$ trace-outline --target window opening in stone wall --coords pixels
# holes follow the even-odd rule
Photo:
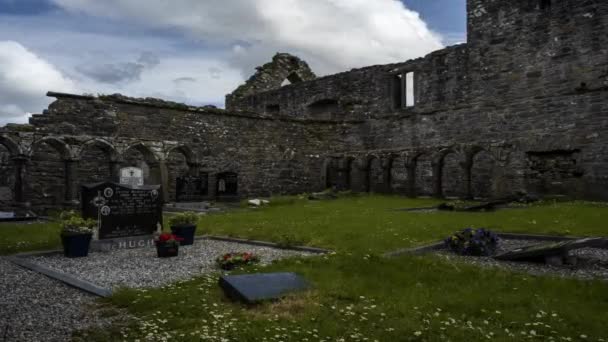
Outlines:
[[[312,115],[316,115],[335,114],[339,111],[339,104],[338,100],[334,99],[322,99],[314,102],[307,106],[308,114]]]
[[[540,6],[539,6],[541,10],[551,9],[551,0],[540,0]]]
[[[286,78],[281,84],[281,87],[292,84],[289,80],[289,79]]]
[[[393,108],[398,109],[402,108],[403,81],[403,77],[400,73],[399,75],[394,75],[392,79],[392,86],[391,84],[392,92],[393,104]]]
[[[266,105],[266,113],[269,114],[275,114],[280,112],[280,105],[276,104],[270,104]]]
[[[408,72],[405,76],[405,106],[408,107],[413,107],[415,104],[415,92],[414,83],[415,79],[414,76],[414,72]]]

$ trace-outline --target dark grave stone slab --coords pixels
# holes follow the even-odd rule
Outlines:
[[[99,239],[121,238],[134,236],[151,235],[157,230],[157,226],[162,223],[162,208],[161,189],[160,185],[147,185],[135,187],[111,182],[105,182],[82,186],[82,209],[83,217],[100,221]]]
[[[220,277],[219,284],[228,297],[250,304],[266,300],[278,299],[289,293],[308,289],[310,286],[306,280],[300,276],[294,273],[267,273],[263,274],[230,275]]]
[[[176,202],[191,202],[202,201],[208,193],[208,174],[202,174],[198,176],[184,176],[176,178]]]
[[[605,248],[608,244],[608,239],[604,238],[587,238],[583,239],[580,239],[568,241],[548,243],[541,244],[520,248],[497,255],[494,258],[498,260],[513,261],[544,261],[553,265],[559,265],[564,261],[568,261],[568,253],[572,250],[584,248]]]

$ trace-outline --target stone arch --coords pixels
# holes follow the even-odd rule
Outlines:
[[[14,192],[16,179],[15,176],[15,166],[13,162],[13,154],[15,150],[8,147],[4,144],[0,142],[0,207],[9,206],[13,203],[15,196]]]
[[[461,154],[453,149],[447,149],[440,152],[438,163],[438,180],[440,185],[438,188],[438,195],[450,198],[459,198],[466,197],[466,179],[463,166],[464,164]]]
[[[353,167],[354,169],[355,158],[351,156],[346,156],[341,159],[340,163],[342,168],[343,176],[343,183],[342,190],[353,190],[353,183],[355,180]]]
[[[383,162],[382,158],[380,156],[372,155],[368,157],[367,164],[367,186],[366,188],[367,192],[376,193],[384,193],[386,189],[387,179],[384,171]]]
[[[328,157],[323,160],[323,162],[321,172],[321,180],[320,182],[322,190],[327,189],[331,181],[330,178],[330,170],[332,162],[332,157]]]
[[[198,172],[195,160],[195,155],[192,149],[184,145],[180,145],[171,148],[167,151],[166,156],[167,178],[168,178],[167,187],[167,193],[169,201],[177,201],[178,197],[177,193],[180,180],[186,179],[190,176],[196,176]]]
[[[160,162],[152,150],[142,142],[138,142],[127,147],[122,154],[121,167],[129,167],[129,166],[141,168],[143,170],[144,180],[144,184],[163,184]]]
[[[119,159],[119,154],[113,145],[102,139],[97,138],[86,141],[81,147],[79,151],[78,174],[80,185],[90,183],[94,183],[115,180],[118,176],[117,164]]]
[[[474,148],[469,157],[469,173],[470,177],[469,182],[469,197],[476,199],[486,199],[494,197],[494,172],[496,161],[494,155],[485,149],[481,148]]]
[[[25,190],[26,196],[31,202],[35,206],[41,207],[43,210],[62,206],[64,202],[69,202],[76,198],[76,178],[74,174],[74,168],[75,164],[70,147],[64,142],[57,138],[51,137],[47,137],[36,141],[32,144],[30,151],[31,161],[27,170],[27,186]]]
[[[333,188],[338,189],[340,186],[341,181],[340,178],[340,167],[338,158],[333,157],[327,159],[325,164],[326,170],[325,189]]]
[[[22,194],[22,172],[25,159],[17,157],[22,156],[22,151],[19,145],[13,140],[11,138],[0,135],[0,206],[10,207],[15,201],[19,202],[23,201]]]
[[[433,158],[431,154],[427,152],[417,152],[412,160],[413,168],[413,194],[416,196],[431,196],[435,195],[435,174]]]
[[[392,159],[390,171],[390,187],[392,192],[396,194],[408,194],[410,186],[410,177],[407,156],[404,154],[393,155]]]
[[[42,147],[40,146],[46,145],[54,149],[64,160],[68,160],[73,159],[72,151],[68,144],[61,140],[57,138],[53,137],[46,137],[36,141],[32,145],[31,150],[31,154],[35,153],[36,149]]]
[[[19,145],[14,140],[9,137],[4,136],[0,135],[0,145],[4,146],[6,149],[11,155],[12,156],[16,156],[22,154],[22,151]]]
[[[169,148],[166,152],[166,157],[169,158],[170,154],[173,153],[177,152],[182,154],[185,158],[187,163],[190,164],[196,164],[197,162],[196,154],[192,148],[186,145],[179,145]]]
[[[109,142],[103,139],[95,138],[84,142],[80,149],[79,154],[80,159],[84,151],[88,148],[95,147],[103,151],[109,161],[117,162],[120,158],[120,155],[115,147]]]

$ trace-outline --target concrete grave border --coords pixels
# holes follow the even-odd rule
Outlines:
[[[111,297],[113,292],[112,289],[102,287],[90,282],[76,277],[70,274],[59,272],[47,267],[32,262],[26,259],[27,257],[53,255],[58,254],[62,254],[63,250],[49,250],[47,251],[37,251],[20,253],[2,257],[14,264],[24,268],[41,274],[64,283],[68,285],[94,295],[105,298]],[[325,254],[330,252],[330,250],[319,248],[303,246],[286,247],[280,246],[276,243],[256,240],[251,240],[221,236],[204,235],[200,236],[196,236],[194,240],[210,240],[240,243],[273,248],[289,250],[310,252],[316,254]]]
[[[495,233],[499,238],[510,239],[532,240],[542,242],[555,242],[576,240],[586,238],[584,237],[561,236],[551,235],[532,234],[512,233]],[[397,250],[388,252],[383,254],[384,257],[396,257],[408,254],[419,255],[442,249],[445,245],[443,240],[434,243],[417,247],[399,249]]]

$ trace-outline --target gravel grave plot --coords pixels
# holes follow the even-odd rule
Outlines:
[[[118,317],[113,317],[102,318],[94,303],[97,297],[93,296],[37,273],[22,268],[13,264],[4,258],[0,258],[0,322],[0,341],[69,341],[72,331],[94,327],[105,327]]]
[[[319,255],[314,253],[259,246],[241,243],[201,239],[196,241],[190,246],[180,246],[178,256],[169,258],[157,258],[155,247],[117,250],[109,252],[90,252],[88,257],[80,258],[67,258],[59,254],[43,256],[31,256],[26,258],[30,261],[63,273],[70,274],[82,280],[88,281],[101,287],[115,289],[119,287],[141,288],[146,287],[160,287],[177,281],[189,279],[202,274],[218,270],[214,259],[224,254],[232,252],[251,252],[260,257],[260,265],[269,265],[272,261],[289,257]]]
[[[579,259],[576,266],[567,265],[559,266],[553,266],[542,263],[528,262],[501,261],[488,257],[462,256],[455,254],[446,248],[437,251],[437,254],[450,260],[458,260],[479,266],[490,267],[500,267],[519,272],[525,272],[536,275],[553,275],[561,277],[568,277],[586,280],[596,279],[608,281],[608,249],[592,248],[585,248],[570,251],[570,255],[577,256]],[[501,238],[498,245],[497,253],[501,253],[523,247],[545,243],[541,241],[514,239],[507,239]]]

